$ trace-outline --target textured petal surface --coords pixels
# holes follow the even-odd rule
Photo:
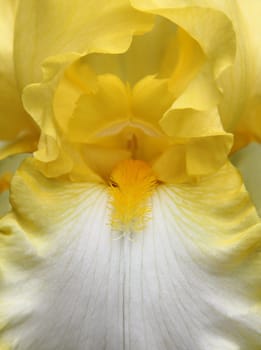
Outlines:
[[[0,322],[4,343],[18,350],[51,350],[62,349],[88,350],[105,348],[109,350],[133,349],[200,350],[259,350],[261,345],[259,300],[260,286],[258,248],[260,244],[260,221],[247,196],[237,172],[228,164],[214,176],[204,179],[198,184],[167,187],[161,185],[151,199],[152,217],[144,231],[133,236],[131,241],[127,236],[120,239],[110,229],[110,209],[106,187],[87,184],[72,184],[46,179],[27,164],[14,177],[12,201],[14,208],[13,212],[1,220],[1,314]]]

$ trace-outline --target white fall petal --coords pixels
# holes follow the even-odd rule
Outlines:
[[[227,165],[215,175],[195,185],[159,186],[151,200],[152,207],[151,218],[145,230],[130,237],[126,236],[119,239],[110,226],[110,210],[106,187],[102,185],[75,184],[46,179],[28,165],[21,167],[13,181],[13,212],[1,220],[1,262],[2,269],[0,323],[3,334],[4,345],[17,350],[146,350],[260,350],[260,312],[257,307],[258,264],[257,246],[260,235],[260,223],[236,172],[231,166]]]

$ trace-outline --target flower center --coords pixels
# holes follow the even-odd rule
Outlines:
[[[132,235],[133,233],[141,231],[144,227],[149,217],[151,210],[149,199],[155,189],[157,184],[157,180],[150,166],[146,162],[139,160],[123,160],[116,165],[111,174],[109,192],[112,198],[111,202],[113,211],[112,214],[112,228],[124,235],[127,234]]]

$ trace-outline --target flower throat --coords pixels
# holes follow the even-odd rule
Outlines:
[[[119,162],[113,170],[110,177],[110,184],[109,191],[111,196],[112,212],[111,224],[113,229],[123,235],[131,235],[142,230],[150,217],[151,207],[149,199],[156,187],[158,182],[149,164],[140,160],[127,159]]]

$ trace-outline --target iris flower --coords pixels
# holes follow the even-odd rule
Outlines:
[[[241,169],[250,191],[258,192],[256,178],[248,170],[260,153],[258,145],[260,138],[261,51],[259,46],[261,2],[257,0],[98,0],[43,0],[0,0],[0,59],[0,127],[2,168],[1,191],[10,188],[11,209],[0,219],[0,257],[0,349],[33,350],[160,350],[257,350],[261,348],[260,271],[260,218],[257,211],[261,199],[258,195],[250,197],[239,172],[230,159]],[[1,212],[7,211],[7,192],[1,198]],[[256,152],[248,144],[255,141]]]

